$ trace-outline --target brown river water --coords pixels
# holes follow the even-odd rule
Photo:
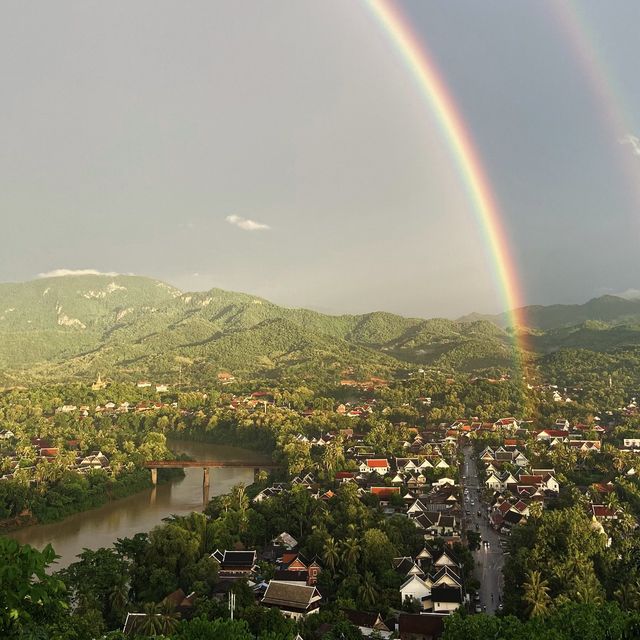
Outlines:
[[[9,534],[12,538],[40,549],[50,542],[60,558],[53,569],[65,567],[75,560],[75,556],[85,548],[95,549],[110,546],[117,538],[130,537],[139,532],[148,532],[168,516],[186,514],[203,509],[203,470],[199,468],[185,469],[185,477],[107,504],[95,509],[72,515],[59,522],[30,526]],[[184,453],[197,460],[240,460],[269,462],[269,457],[261,453],[230,446],[196,442],[174,440],[168,444],[175,454]],[[227,493],[237,483],[249,484],[253,482],[253,468],[210,468],[210,497]]]

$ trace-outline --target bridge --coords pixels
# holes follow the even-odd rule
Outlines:
[[[157,461],[149,461],[143,465],[151,471],[151,479],[154,486],[157,485],[157,470],[164,468],[203,468],[203,491],[206,496],[208,493],[210,484],[209,475],[209,468],[220,468],[224,467],[233,468],[253,468],[256,475],[262,469],[275,469],[280,467],[276,464],[258,461],[254,462],[243,460],[161,460]]]

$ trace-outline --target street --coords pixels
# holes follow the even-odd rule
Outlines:
[[[463,516],[467,530],[475,532],[477,523],[481,537],[480,549],[473,552],[475,563],[475,577],[480,581],[480,604],[486,607],[486,613],[493,613],[497,610],[502,592],[502,569],[504,561],[504,557],[500,542],[500,537],[489,525],[487,514],[487,505],[481,502],[482,488],[478,486],[478,477],[476,464],[472,457],[472,447],[465,447],[461,474],[463,487],[469,491],[464,496]],[[488,548],[483,542],[489,541]],[[479,510],[482,516],[476,515]]]

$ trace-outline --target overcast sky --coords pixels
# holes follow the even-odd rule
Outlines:
[[[217,287],[254,293],[283,304],[336,312],[383,310],[425,316],[502,311],[502,298],[495,288],[491,262],[446,141],[396,51],[365,5],[355,0],[110,1],[0,2],[0,151],[1,281],[27,280],[54,269],[94,269],[153,276],[192,291]],[[627,115],[623,133],[610,126],[601,100],[551,2],[419,1],[398,3],[429,47],[471,131],[503,212],[525,303],[581,302],[599,294],[640,288],[640,200],[631,182],[640,183],[640,158],[620,136],[640,133],[628,114],[640,112],[639,2],[581,2],[581,14],[613,89],[610,109]]]

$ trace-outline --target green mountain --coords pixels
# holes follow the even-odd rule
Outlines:
[[[0,369],[6,382],[26,379],[84,377],[102,375],[126,377],[172,375],[183,368],[205,377],[225,368],[238,373],[280,373],[293,370],[325,370],[336,376],[343,367],[359,367],[380,373],[415,363],[467,370],[509,366],[513,361],[513,346],[508,333],[486,321],[465,323],[442,319],[414,319],[381,312],[358,315],[331,316],[304,309],[288,309],[254,296],[215,289],[207,292],[183,293],[162,282],[138,276],[68,276],[0,286]]]
[[[605,295],[591,300],[583,304],[543,306],[539,305],[522,307],[518,311],[519,317],[523,318],[526,327],[545,331],[578,325],[590,321],[597,321],[611,324],[640,323],[640,299],[628,299],[611,295]],[[511,322],[510,314],[504,313],[495,315],[472,314],[460,318],[461,322],[482,320],[491,322],[500,327],[506,328]]]

